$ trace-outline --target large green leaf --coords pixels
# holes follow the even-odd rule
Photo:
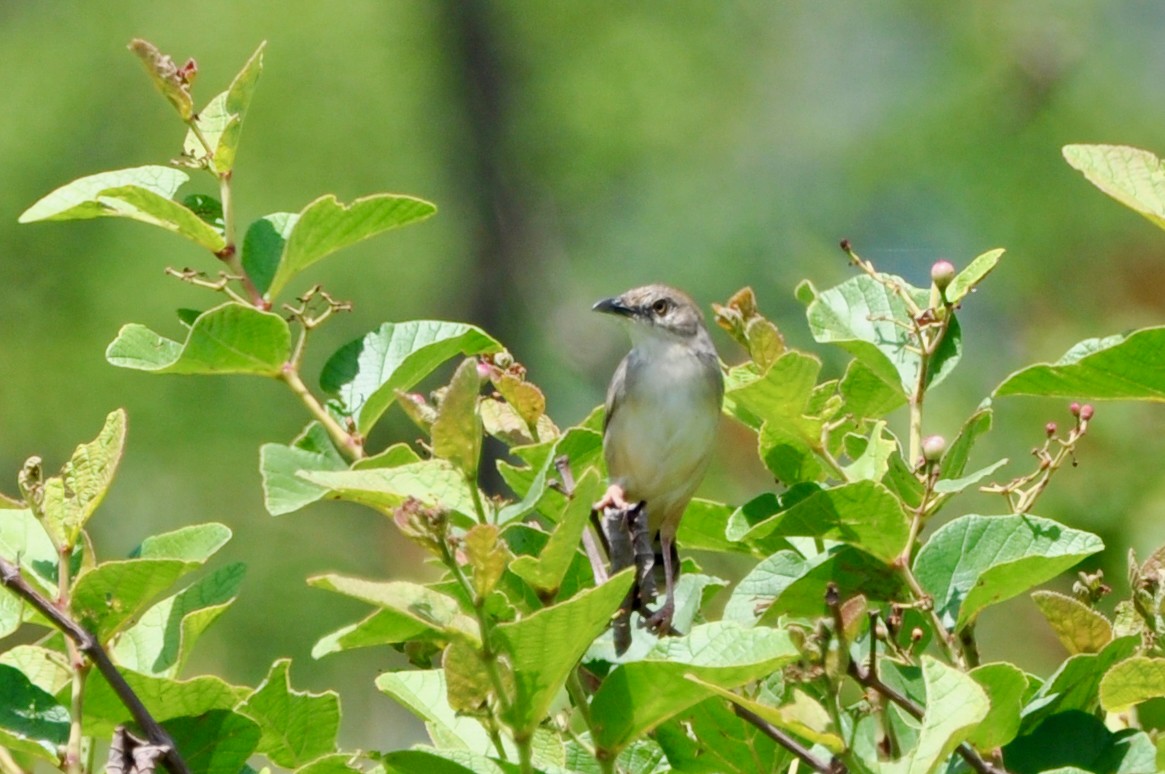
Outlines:
[[[397,615],[410,619],[439,637],[460,639],[474,645],[480,641],[480,629],[475,619],[461,611],[460,603],[452,597],[418,584],[404,581],[378,582],[330,574],[309,578],[309,585],[346,595],[383,608]]]
[[[0,744],[12,750],[29,753],[54,763],[58,762],[57,749],[68,741],[70,726],[69,712],[53,696],[31,682],[28,677],[15,667],[0,663]]]
[[[231,531],[223,525],[213,523],[191,526],[143,541],[136,558],[106,562],[81,572],[74,585],[71,602],[74,613],[85,626],[96,633],[100,640],[107,640],[133,618],[142,613],[151,602],[184,575],[202,565],[230,539]]]
[[[1042,590],[1031,593],[1032,598],[1055,632],[1058,638],[1070,654],[1098,652],[1113,639],[1113,626],[1104,615],[1074,598],[1051,591]]]
[[[1028,689],[1028,681],[1025,672],[1007,661],[980,665],[969,673],[985,692],[990,700],[990,708],[986,717],[974,730],[967,740],[979,750],[990,751],[1002,746],[1014,739],[1020,728],[1023,699]]]
[[[1099,698],[1102,708],[1108,712],[1121,713],[1126,712],[1133,706],[1150,699],[1165,697],[1165,659],[1142,656],[1135,656],[1116,664],[1107,671],[1099,685]]]
[[[818,537],[848,543],[886,562],[891,562],[899,556],[905,546],[909,533],[909,521],[899,502],[890,491],[880,484],[872,481],[860,481],[815,491],[787,508],[757,522],[744,519],[740,510],[729,520],[728,539],[752,543],[770,536],[788,536]]]
[[[339,695],[332,691],[318,694],[292,690],[289,677],[290,659],[279,659],[272,666],[264,682],[238,707],[237,711],[255,721],[263,732],[257,749],[276,764],[288,768],[297,768],[323,755],[335,752],[340,719]]]
[[[245,762],[255,753],[261,734],[260,730],[254,721],[237,713],[224,709],[215,709],[196,716],[184,716],[171,719],[166,724],[167,729],[191,770],[191,774],[237,774],[245,769]]]
[[[184,154],[193,158],[201,158],[209,154],[214,171],[220,174],[227,173],[233,168],[243,121],[262,70],[264,41],[256,50],[233,80],[228,90],[214,97],[194,118],[202,139],[197,136],[193,130],[188,131],[184,144]],[[203,145],[204,139],[209,148]]]
[[[1033,365],[1015,372],[994,390],[997,396],[1028,395],[1086,399],[1116,399],[1165,401],[1165,327],[1143,328],[1132,333],[1080,341],[1055,363]]]
[[[904,395],[912,394],[917,387],[922,362],[917,350],[918,344],[911,330],[911,315],[904,301],[884,283],[895,283],[908,291],[918,306],[925,309],[929,303],[929,291],[912,287],[901,278],[883,274],[883,283],[863,273],[835,287],[818,293],[808,305],[807,316],[812,334],[817,342],[838,344],[863,362],[878,379],[888,384],[896,382]],[[957,321],[952,318],[947,332],[931,360],[925,380],[930,387],[939,384],[955,366],[961,355],[961,335]]]
[[[403,643],[435,636],[436,632],[430,624],[424,623],[409,615],[394,610],[382,609],[370,615],[361,621],[341,628],[321,638],[312,649],[311,655],[317,659],[329,654],[366,647]]]
[[[1067,162],[1101,190],[1121,203],[1139,213],[1161,228],[1165,228],[1165,170],[1160,159],[1148,151],[1128,146],[1079,144],[1063,146],[1062,152]]]
[[[598,587],[581,593],[568,600],[542,609],[515,622],[498,626],[496,632],[512,668],[516,695],[512,703],[512,717],[508,720],[516,729],[530,731],[544,720],[551,702],[564,684],[569,674],[597,636],[604,631],[630,588],[634,578],[634,570],[629,568]]]
[[[234,601],[245,574],[245,564],[233,563],[199,580],[182,591],[155,604],[117,638],[113,648],[113,655],[118,664],[145,674],[174,678],[181,668],[198,638]]]
[[[688,674],[719,688],[730,689],[767,675],[799,656],[787,632],[760,627],[745,629],[727,621],[696,626],[689,635],[679,638],[666,638],[660,641],[646,659],[620,665],[607,676],[592,700],[592,714],[595,720],[594,742],[603,752],[616,753],[642,734],[711,695],[710,689],[685,679]]]
[[[503,351],[502,345],[479,328],[468,324],[424,320],[399,323],[385,323],[378,329],[342,347],[325,364],[320,380],[322,390],[338,397],[344,412],[356,418],[359,432],[366,434],[395,399],[396,391],[409,389],[443,363],[458,354],[467,356]]]
[[[336,449],[327,432],[318,422],[312,422],[290,446],[271,443],[260,446],[260,471],[262,476],[265,506],[271,515],[280,515],[295,511],[324,497],[329,490],[312,483],[299,475],[299,471],[338,471],[348,469],[348,463]]]
[[[101,502],[111,484],[123,452],[126,429],[126,414],[122,408],[108,414],[101,432],[94,441],[79,445],[58,475],[45,481],[43,505],[46,528],[60,546],[74,546],[83,527]]]
[[[781,482],[788,484],[817,480],[824,474],[824,467],[813,452],[821,446],[822,419],[805,415],[821,364],[817,358],[791,349],[782,355],[758,378],[750,365],[731,371],[725,398],[725,410],[748,425],[757,429],[760,457]]]
[[[183,236],[214,252],[221,251],[226,244],[222,233],[200,218],[195,212],[173,200],[174,193],[189,179],[185,173],[169,167],[144,166],[99,173],[77,179],[55,190],[36,202],[19,216],[19,223],[66,220],[81,220],[102,217],[123,217],[158,226]]]
[[[778,728],[788,731],[815,744],[820,745],[833,753],[841,753],[845,748],[845,744],[841,738],[830,729],[831,724],[828,714],[823,707],[799,691],[795,691],[796,700],[787,705],[777,707],[750,699],[690,676],[688,679],[731,702],[735,705],[747,710]],[[815,722],[811,723],[806,722],[808,715],[812,715]]]
[[[278,268],[273,276],[266,295],[270,298],[276,296],[295,275],[331,253],[375,235],[427,218],[436,212],[436,207],[429,202],[410,196],[387,194],[377,194],[357,199],[348,206],[338,202],[334,195],[328,194],[313,201],[302,210],[288,237]]]
[[[474,499],[464,475],[447,461],[432,459],[388,468],[359,469],[336,471],[301,471],[297,474],[312,484],[326,489],[332,497],[359,503],[387,513],[411,497],[426,505],[451,510],[468,516],[475,513]]]
[[[666,753],[666,758],[676,772],[698,772],[702,774],[756,774],[760,760],[768,767],[760,770],[773,773],[787,771],[793,756],[769,737],[731,711],[719,695],[714,695],[664,723],[655,730],[652,736]],[[624,755],[634,752],[637,745],[633,744],[624,751]],[[593,756],[587,755],[588,760],[594,760]],[[580,771],[588,771],[579,766]]]
[[[835,584],[845,599],[860,594],[871,600],[898,600],[905,591],[901,579],[895,574],[888,573],[884,564],[859,549],[844,545],[837,545],[811,558],[806,558],[791,549],[778,551],[760,562],[738,583],[724,609],[723,618],[745,624],[776,622],[782,615],[813,617],[825,614],[825,593],[830,584]]]
[[[1098,653],[1077,654],[1066,659],[1053,675],[1049,677],[1029,699],[1022,712],[1022,726],[1024,733],[1028,733],[1054,715],[1071,711],[1096,712],[1100,706],[1099,690],[1104,677],[1114,665],[1124,661],[1134,654],[1140,645],[1139,637],[1129,636],[1113,640]]]
[[[235,303],[227,303],[198,315],[184,343],[169,340],[139,324],[124,325],[106,351],[107,361],[116,366],[158,373],[197,374],[248,374],[279,377],[290,356],[291,336],[287,322],[279,315]]]
[[[897,774],[931,774],[939,769],[958,745],[968,737],[988,714],[989,706],[987,694],[970,676],[924,654],[921,658],[927,701],[917,744],[904,758],[886,769]]]
[[[1156,774],[1159,770],[1155,746],[1145,732],[1129,728],[1114,732],[1105,727],[1104,721],[1094,715],[1079,711],[1069,711],[1051,717],[1038,727],[1013,741],[1004,748],[1003,755],[1008,771],[1014,774],[1093,774],[1099,772],[1106,774]]]
[[[473,718],[454,711],[448,704],[446,678],[443,670],[409,670],[383,673],[375,681],[377,688],[397,701],[425,723],[430,735],[446,748],[464,750],[483,755],[496,753],[496,749],[482,724]]]
[[[920,550],[915,560],[914,571],[919,583],[933,597],[936,610],[948,626],[962,627],[973,620],[986,607],[1022,593],[1070,568],[1082,559],[1103,549],[1103,542],[1094,534],[1072,529],[1053,521],[1030,515],[985,516],[966,515],[952,521],[937,530]]]
[[[166,723],[168,729],[173,730],[167,721],[184,716],[198,716],[214,710],[230,710],[249,693],[248,689],[229,685],[220,678],[213,676],[201,676],[186,680],[149,676],[123,669],[122,675],[156,720]],[[116,726],[131,723],[132,717],[120,699],[100,673],[94,670],[87,681],[82,714],[84,733],[90,736],[109,736]]]
[[[277,212],[262,217],[252,222],[245,233],[242,248],[242,266],[260,293],[266,293],[279,267],[286,243],[299,217],[298,213]]]

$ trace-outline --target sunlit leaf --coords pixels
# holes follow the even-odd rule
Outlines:
[[[378,329],[342,347],[326,362],[319,382],[324,391],[337,396],[345,412],[354,417],[360,433],[367,433],[383,413],[395,400],[397,390],[408,390],[440,365],[458,354],[468,356],[503,351],[502,345],[479,328],[468,324],[424,320],[399,323],[385,323]]]
[[[94,441],[78,446],[59,474],[45,481],[43,508],[45,516],[45,527],[52,534],[59,545],[72,546],[76,544],[80,532],[103,499],[112,482],[122,455],[126,436],[126,414],[122,408],[108,414],[101,432]]]
[[[1113,639],[1113,626],[1104,615],[1089,607],[1074,598],[1054,592],[1041,590],[1033,592],[1031,596],[1055,632],[1058,638],[1070,654],[1098,652]]]
[[[126,324],[106,350],[106,359],[115,366],[158,373],[199,374],[246,374],[279,377],[290,355],[291,337],[287,322],[279,315],[234,303],[228,303],[202,313],[195,321],[184,343],[169,340],[138,324]]]
[[[1157,226],[1165,229],[1165,170],[1160,159],[1150,152],[1129,146],[1109,145],[1077,145],[1066,145],[1061,151],[1066,161],[1085,176],[1095,186],[1124,205],[1143,215]]]
[[[1084,399],[1113,399],[1165,401],[1165,327],[1141,329],[1129,334],[1120,334],[1100,339],[1091,339],[1079,342],[1055,363],[1033,365],[1015,372],[995,389],[997,396],[1028,395]]]
[[[256,722],[262,731],[257,750],[279,766],[295,768],[336,750],[336,737],[339,730],[340,712],[339,696],[334,692],[314,693],[292,690],[289,674],[290,659],[279,659],[274,663],[262,684],[238,707],[237,711]]]
[[[202,139],[197,136],[193,130],[189,131],[184,143],[184,154],[193,158],[200,158],[209,154],[215,171],[221,174],[228,172],[233,168],[243,121],[262,70],[265,43],[261,43],[236,76],[227,90],[213,98],[198,114],[194,121],[198,128]],[[207,142],[208,148],[203,145],[203,140]]]
[[[1000,258],[1005,251],[1001,248],[989,251],[978,256],[966,267],[957,274],[944,292],[944,297],[949,304],[958,305],[996,266]]]

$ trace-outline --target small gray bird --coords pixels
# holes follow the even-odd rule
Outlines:
[[[603,445],[611,486],[594,508],[601,514],[606,507],[626,510],[638,503],[645,503],[649,538],[659,540],[665,570],[666,601],[646,622],[654,632],[669,632],[675,607],[674,594],[678,563],[673,546],[682,515],[710,463],[724,392],[724,383],[719,360],[698,305],[685,293],[664,285],[656,284],[633,289],[595,304],[593,310],[617,315],[626,321],[633,347],[619,365],[608,388]],[[624,568],[612,566],[612,573]]]

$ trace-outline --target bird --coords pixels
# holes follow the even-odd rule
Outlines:
[[[611,508],[627,512],[641,504],[646,511],[647,532],[654,545],[657,540],[664,565],[665,602],[646,619],[646,626],[655,633],[669,633],[675,610],[675,585],[679,567],[674,543],[683,513],[711,462],[724,393],[724,380],[719,359],[698,305],[687,293],[665,285],[652,283],[594,303],[593,311],[614,315],[625,323],[633,346],[616,369],[607,391],[603,438],[603,448],[610,487],[594,506],[597,514]],[[616,651],[621,653],[629,643],[629,618],[625,618],[623,642],[616,626]],[[612,550],[612,575],[628,565],[618,566]]]

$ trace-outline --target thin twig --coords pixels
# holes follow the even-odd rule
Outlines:
[[[153,717],[114,664],[97,638],[30,586],[24,578],[18,566],[0,556],[0,584],[26,601],[72,641],[78,648],[99,670],[149,741],[153,744],[167,749],[163,760],[172,774],[191,774],[189,769],[177,749],[171,737]]]
[[[916,719],[921,721],[924,716],[924,709],[907,697],[882,681],[878,675],[876,660],[876,638],[878,611],[869,611],[870,635],[870,659],[868,668],[864,668],[854,660],[849,663],[848,672],[859,684],[884,696]],[[970,767],[980,774],[1009,774],[1006,770],[984,760],[970,744],[963,742],[955,750]]]
[[[361,459],[366,456],[363,446],[363,438],[345,431],[304,384],[297,370],[292,363],[286,363],[281,373],[281,377],[304,404],[316,420],[323,426],[344,456],[353,461]]]
[[[805,747],[792,737],[749,710],[734,703],[733,710],[736,715],[754,726],[778,744],[793,754],[813,770],[822,774],[844,774],[849,771],[845,764],[838,758],[834,757],[827,763],[814,755]]]

